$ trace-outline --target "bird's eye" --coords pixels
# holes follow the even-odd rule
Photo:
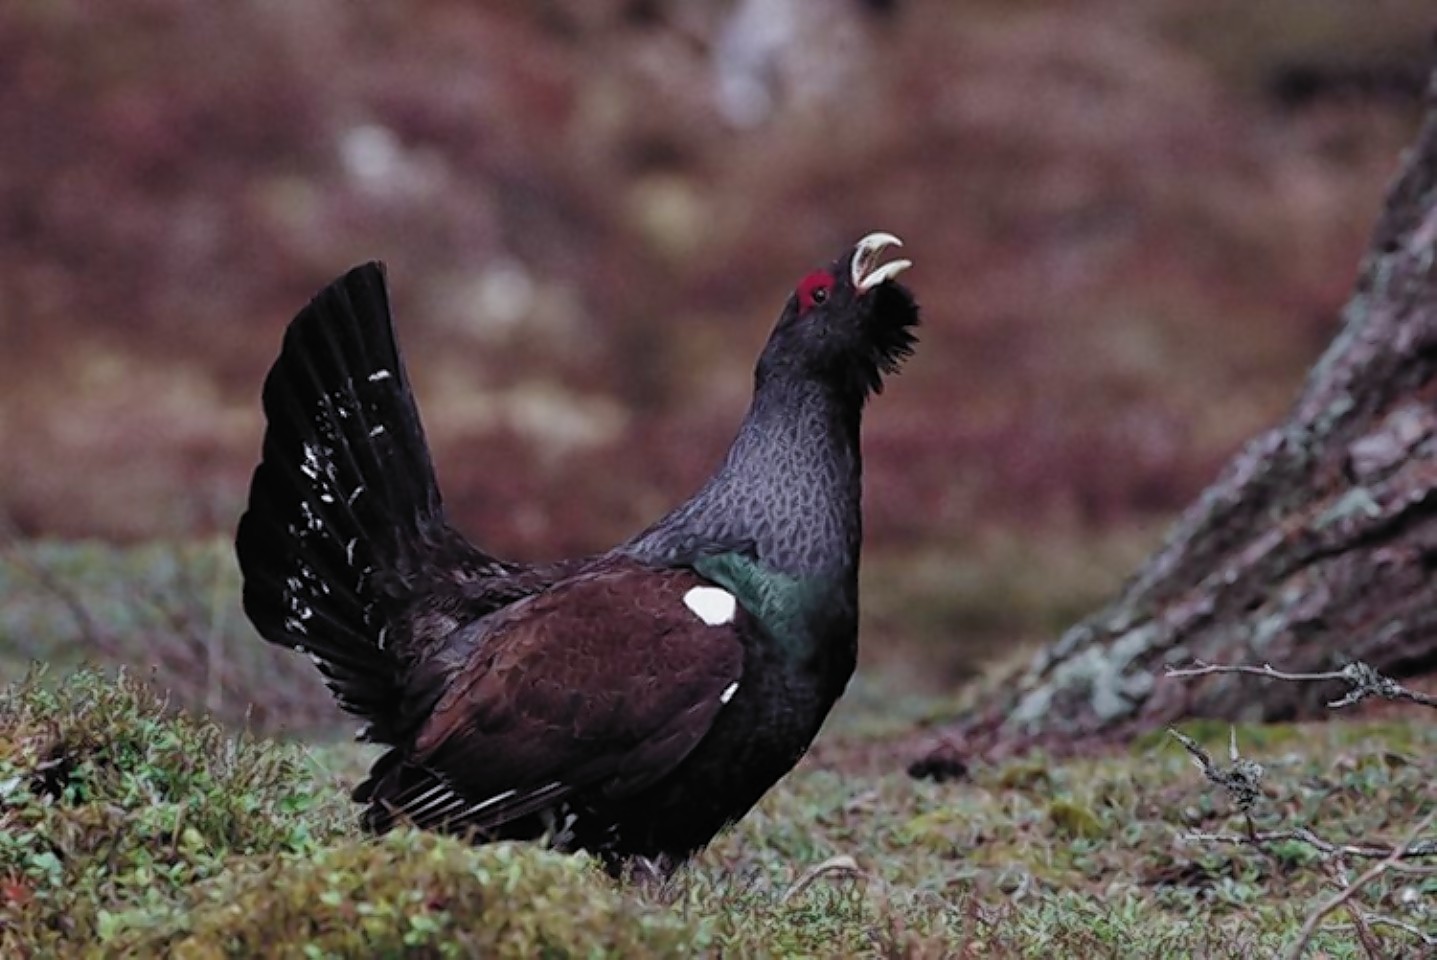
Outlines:
[[[800,310],[804,312],[827,301],[831,293],[834,281],[831,275],[824,271],[817,271],[806,277],[800,284],[797,291]]]

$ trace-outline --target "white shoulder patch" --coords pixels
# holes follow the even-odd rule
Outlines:
[[[704,586],[697,586],[690,589],[683,597],[685,605],[707,625],[716,626],[732,622],[736,612],[736,599],[732,594],[718,587]]]

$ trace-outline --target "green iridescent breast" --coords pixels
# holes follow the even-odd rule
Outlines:
[[[726,553],[700,559],[692,565],[700,574],[733,593],[743,607],[763,625],[769,635],[790,655],[801,658],[810,654],[816,641],[815,626],[826,618],[824,613],[833,609],[842,590],[831,576],[797,576],[766,568],[757,560],[743,554]]]

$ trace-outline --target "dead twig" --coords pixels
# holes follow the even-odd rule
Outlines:
[[[1344,886],[1310,913],[1299,932],[1297,939],[1287,953],[1288,960],[1300,960],[1318,926],[1326,916],[1346,904],[1361,890],[1392,868],[1394,864],[1407,854],[1408,850],[1431,825],[1437,816],[1437,810],[1433,810],[1423,817],[1402,843],[1392,848],[1388,856],[1365,871],[1352,883]]]
[[[1252,760],[1241,757],[1237,747],[1235,727],[1231,729],[1229,751],[1230,765],[1224,768],[1217,765],[1203,747],[1190,737],[1171,727],[1167,730],[1191,755],[1195,764],[1209,781],[1222,788],[1229,794],[1238,810],[1245,815],[1249,814],[1262,795],[1261,783],[1264,772],[1262,765]]]
[[[1339,844],[1323,839],[1305,826],[1283,830],[1257,831],[1245,834],[1193,832],[1184,833],[1180,838],[1185,843],[1217,843],[1234,845],[1263,846],[1278,842],[1298,842],[1307,844],[1328,857],[1350,857],[1366,859],[1385,859],[1392,856],[1394,848],[1390,846],[1365,844]],[[1437,856],[1437,838],[1429,838],[1411,843],[1403,854],[1404,859],[1415,859]],[[1398,872],[1429,875],[1433,868],[1397,863],[1391,868]]]
[[[1422,930],[1414,925],[1387,916],[1370,913],[1363,913],[1362,917],[1369,926],[1386,926],[1401,930],[1417,939],[1426,946],[1437,946],[1437,932],[1429,933]]]
[[[1359,942],[1367,955],[1368,960],[1384,960],[1386,953],[1381,943],[1372,930],[1363,913],[1355,902],[1349,900],[1343,904],[1343,908],[1350,917]]]
[[[801,894],[821,877],[832,874],[848,878],[867,876],[851,856],[844,854],[832,857],[810,868],[781,895],[779,903],[786,903]]]
[[[1398,920],[1362,911],[1356,897],[1385,873],[1400,873],[1410,876],[1437,876],[1437,866],[1410,862],[1421,858],[1437,857],[1437,836],[1424,836],[1437,816],[1437,809],[1426,814],[1400,844],[1388,845],[1373,843],[1338,843],[1326,840],[1307,827],[1258,831],[1251,813],[1261,795],[1262,765],[1239,756],[1235,728],[1231,729],[1228,766],[1218,765],[1201,745],[1175,729],[1168,730],[1188,752],[1207,780],[1227,791],[1246,823],[1245,833],[1188,832],[1178,839],[1187,843],[1219,843],[1267,848],[1275,842],[1300,842],[1322,854],[1323,868],[1338,889],[1307,916],[1286,957],[1299,960],[1325,917],[1342,908],[1351,916],[1355,933],[1364,953],[1373,958],[1385,955],[1372,927],[1384,925],[1403,930],[1429,946],[1437,942],[1437,936]],[[1342,680],[1351,686],[1347,694],[1328,705],[1335,710],[1370,698],[1403,701],[1437,708],[1437,697],[1409,690],[1358,660],[1337,671],[1314,673],[1286,673],[1270,666],[1214,665],[1198,661],[1190,668],[1169,668],[1165,675],[1177,678],[1240,673],[1293,682]],[[1354,881],[1348,882],[1347,859],[1377,860]]]
[[[1410,690],[1361,661],[1350,662],[1340,670],[1315,673],[1289,673],[1277,670],[1267,663],[1261,666],[1208,664],[1198,659],[1191,667],[1181,668],[1168,667],[1164,675],[1171,678],[1187,678],[1218,674],[1240,673],[1293,682],[1308,682],[1338,680],[1348,683],[1351,688],[1343,697],[1328,704],[1329,708],[1338,709],[1353,705],[1369,698],[1409,702],[1437,709],[1437,697],[1418,691]]]

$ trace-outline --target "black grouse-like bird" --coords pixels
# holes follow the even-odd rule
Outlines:
[[[892,280],[911,263],[878,259],[898,238],[875,232],[830,267],[807,275],[789,299],[757,364],[752,404],[721,467],[696,495],[639,535],[601,555],[536,567],[505,562],[470,544],[449,525],[392,325],[382,267],[361,265],[322,291],[292,322],[262,391],[268,427],[237,538],[245,611],[265,640],[310,654],[343,708],[368,722],[360,738],[390,746],[353,795],[367,806],[362,822],[377,833],[403,822],[484,839],[547,837],[556,848],[596,852],[615,874],[634,858],[665,875],[741,816],[802,757],[856,666],[861,511],[860,419],[866,401],[912,350],[918,313],[912,294]]]

